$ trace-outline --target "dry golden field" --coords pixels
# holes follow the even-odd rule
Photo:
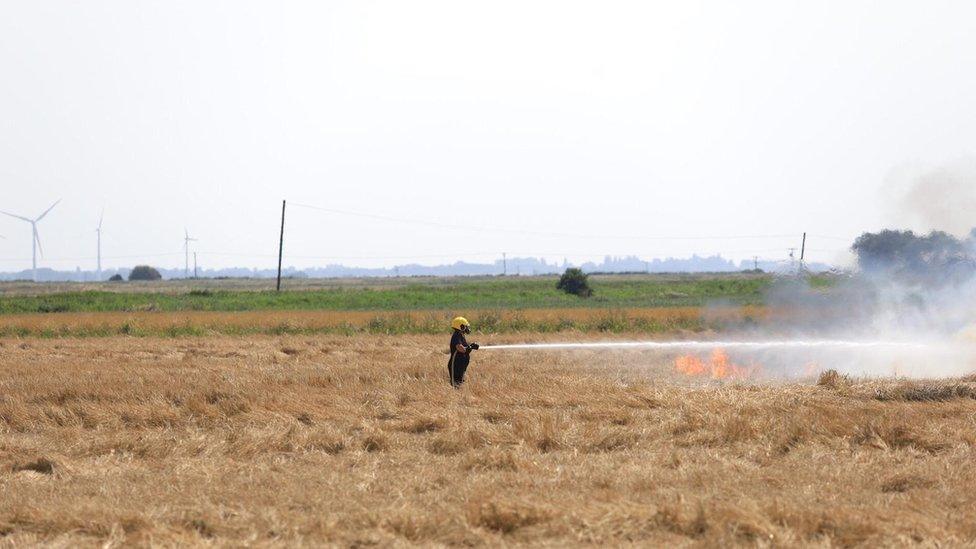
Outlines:
[[[454,391],[446,381],[446,336],[326,336],[308,337],[0,339],[0,546],[237,545],[675,545],[835,546],[896,544],[969,545],[976,543],[976,385],[966,380],[934,382],[860,381],[829,375],[795,384],[740,384],[681,378],[670,361],[633,351],[551,352],[482,351],[474,357],[467,385]],[[492,338],[495,343],[522,339],[507,335]]]
[[[211,335],[229,333],[233,335],[263,333],[279,329],[285,332],[328,332],[346,328],[351,331],[382,331],[386,328],[425,331],[429,328],[439,330],[449,323],[452,313],[448,311],[327,311],[284,311],[262,310],[258,311],[195,311],[75,312],[8,314],[3,316],[1,329],[10,332],[22,331],[29,335],[60,335],[117,334],[125,327],[132,332],[161,335],[173,331],[188,331]],[[673,307],[606,309],[560,308],[507,310],[475,312],[468,316],[481,327],[488,315],[503,329],[509,329],[517,322],[523,322],[528,329],[542,325],[557,329],[580,327],[596,331],[595,326],[602,321],[618,321],[622,325],[635,322],[652,323],[671,334],[681,326],[722,322],[740,322],[744,319],[763,319],[771,316],[768,308],[760,306],[706,308],[700,307]]]

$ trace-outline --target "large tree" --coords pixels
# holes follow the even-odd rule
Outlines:
[[[973,236],[966,240],[960,240],[949,234],[941,231],[934,231],[926,235],[918,235],[911,231],[884,230],[877,233],[864,233],[854,241],[852,249],[857,256],[858,264],[862,271],[869,273],[881,273],[914,280],[944,280],[954,275],[964,273],[968,275],[973,272]]]

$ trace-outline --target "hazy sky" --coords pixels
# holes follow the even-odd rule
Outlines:
[[[302,266],[339,262],[363,266],[493,259],[503,252],[579,261],[616,253],[656,257],[720,252],[727,257],[781,257],[808,230],[812,260],[836,260],[849,242],[819,235],[845,238],[903,220],[890,217],[893,183],[969,160],[976,152],[976,7],[965,1],[726,2],[406,1],[299,2],[78,0],[0,2],[0,209],[35,217],[59,197],[64,201],[39,225],[48,267],[93,269],[97,218],[104,206],[104,266],[125,266],[144,261],[167,267],[181,265],[183,226],[189,228],[204,267],[274,265],[281,200],[432,224],[406,223],[290,207],[286,237],[286,264]],[[0,271],[29,267],[30,229],[26,223],[4,217],[0,223]],[[714,236],[795,235],[787,237],[720,239]]]

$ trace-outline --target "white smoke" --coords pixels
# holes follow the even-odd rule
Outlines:
[[[908,285],[904,281],[876,275],[872,281],[882,300],[890,306],[879,310],[877,321],[879,329],[901,326],[912,330],[954,337],[973,332],[976,325],[976,268],[972,265],[976,257],[976,231],[976,157],[966,157],[939,166],[901,170],[890,177],[884,191],[884,202],[888,205],[889,227],[893,229],[913,229],[920,233],[944,231],[969,244],[968,258],[962,264],[946,265],[946,272],[956,277],[955,283],[935,285]],[[895,303],[903,306],[892,307]]]
[[[887,228],[896,231],[913,230],[919,238],[935,230],[950,233],[964,244],[962,253],[940,253],[937,245],[931,251],[919,252],[918,248],[891,251],[891,266],[877,265],[840,280],[827,292],[813,288],[801,279],[784,280],[774,286],[768,296],[771,307],[781,309],[780,316],[760,328],[765,333],[787,333],[796,338],[816,336],[855,340],[881,340],[925,343],[925,348],[910,353],[898,348],[866,349],[859,353],[833,356],[829,364],[846,373],[871,376],[904,375],[915,377],[945,377],[971,373],[976,367],[976,247],[976,233],[972,232],[976,222],[976,158],[968,158],[937,167],[901,170],[885,184],[880,202],[886,208]],[[921,247],[924,238],[914,242]]]
[[[941,230],[959,237],[966,237],[976,225],[976,158],[969,157],[940,166],[923,168],[903,168],[892,173],[883,189],[882,203],[885,208],[888,227],[910,229],[922,232]]]
[[[882,265],[892,256],[891,265],[836,277],[827,288],[802,277],[780,277],[766,295],[770,316],[752,327],[733,330],[728,341],[651,341],[564,343],[494,346],[497,351],[614,351],[631,353],[630,361],[616,354],[615,362],[636,366],[643,363],[668,364],[677,352],[697,353],[706,358],[711,348],[723,348],[733,362],[745,365],[761,364],[759,380],[803,379],[829,368],[852,376],[930,378],[956,377],[976,372],[976,232],[971,232],[976,223],[976,157],[935,168],[904,170],[889,179],[880,202],[887,210],[887,228],[894,230],[914,230],[919,237],[933,231],[945,231],[970,245],[961,258],[955,256],[959,244],[949,253],[906,251],[912,258],[897,257],[901,250],[882,255]]]

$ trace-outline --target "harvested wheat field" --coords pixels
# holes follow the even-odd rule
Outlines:
[[[447,384],[443,336],[335,336],[322,337],[5,339],[0,347],[0,545],[484,545],[722,544],[844,546],[859,544],[976,544],[976,385],[970,382],[853,381],[831,374],[793,385],[681,380],[667,361],[647,361],[636,351],[559,353],[482,352],[474,357],[467,386],[457,392]]]

